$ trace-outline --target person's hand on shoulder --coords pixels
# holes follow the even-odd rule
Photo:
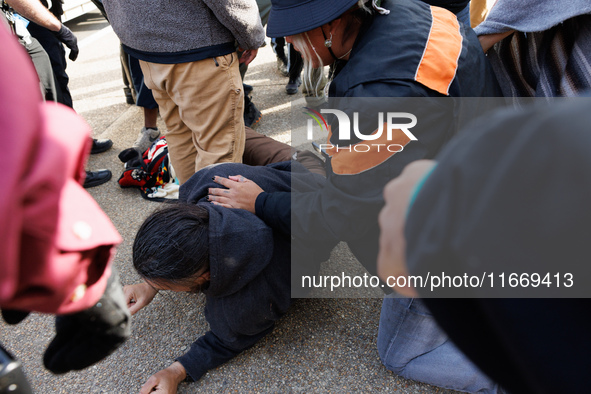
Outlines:
[[[254,182],[240,175],[237,175],[226,178],[218,176],[214,177],[215,182],[226,188],[210,188],[208,198],[209,201],[216,205],[220,205],[227,208],[234,208],[243,209],[255,214],[255,203],[258,195],[264,191]]]
[[[179,362],[175,362],[168,367],[158,372],[150,377],[140,390],[140,394],[147,394],[151,393],[164,394],[175,394],[177,391],[178,384],[186,378],[186,370]]]
[[[132,316],[136,313],[141,309],[150,303],[158,292],[155,288],[144,282],[137,284],[124,286],[123,290],[125,297],[127,305]]]

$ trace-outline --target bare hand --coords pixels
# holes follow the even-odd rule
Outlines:
[[[158,291],[148,284],[146,282],[137,284],[125,286],[123,288],[124,295],[126,299],[127,305],[129,309],[131,314],[133,315],[152,301]]]
[[[408,276],[408,271],[406,263],[406,243],[404,233],[407,212],[411,194],[414,190],[416,185],[436,163],[429,160],[420,160],[408,164],[399,176],[388,183],[384,190],[384,198],[386,203],[379,216],[380,232],[380,246],[377,264],[377,271],[380,278],[388,284],[388,277]],[[417,298],[418,294],[414,288],[406,287],[394,287],[392,289],[405,296]]]
[[[509,30],[511,31],[501,33],[489,34],[477,36],[483,49],[484,53],[488,52],[489,49],[497,43],[514,32],[514,30]]]
[[[239,60],[239,63],[245,63],[243,64],[248,65],[255,59],[256,55],[257,57],[258,49],[253,49],[249,50],[245,50],[242,54]]]
[[[151,376],[148,380],[142,387],[139,394],[147,394],[151,393],[164,394],[175,394],[177,391],[178,384],[186,378],[186,370],[179,362],[175,362],[167,368],[162,370]]]
[[[209,201],[216,205],[220,205],[227,208],[233,208],[244,209],[255,214],[255,204],[257,196],[264,191],[255,183],[240,175],[225,177],[215,176],[214,181],[219,184],[226,187],[225,189],[219,188],[210,188],[208,198]]]

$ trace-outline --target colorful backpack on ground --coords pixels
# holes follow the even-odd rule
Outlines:
[[[126,149],[119,154],[120,160],[125,163],[125,169],[118,181],[120,186],[123,188],[135,187],[140,189],[141,194],[144,198],[155,201],[164,201],[167,199],[177,199],[179,185],[169,159],[167,143],[165,137],[163,136],[152,143],[149,149],[146,150],[141,157],[137,151],[133,148]]]

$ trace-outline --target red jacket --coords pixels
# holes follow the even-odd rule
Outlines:
[[[0,40],[3,44],[0,53],[0,139],[2,146],[0,154],[0,167],[3,171],[0,198],[0,308],[59,313],[76,312],[92,306],[104,292],[114,251],[121,238],[109,219],[94,200],[81,186],[85,175],[84,167],[90,148],[90,127],[72,110],[59,104],[42,102],[38,80],[30,58],[9,31],[0,24]]]

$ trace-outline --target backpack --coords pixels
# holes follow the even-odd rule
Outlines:
[[[156,140],[152,144],[140,157],[139,153],[133,148],[126,149],[119,154],[120,160],[125,163],[125,169],[118,181],[119,185],[123,188],[128,188],[132,187],[139,188],[141,196],[149,200],[162,202],[168,199],[174,199],[178,198],[178,191],[179,185],[169,160],[168,147],[165,137],[162,136]]]

